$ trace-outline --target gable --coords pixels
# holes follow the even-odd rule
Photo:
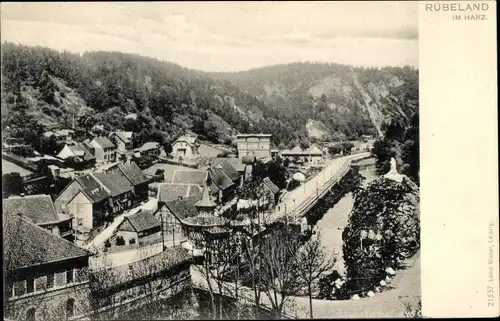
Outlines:
[[[122,222],[117,228],[118,231],[124,231],[137,232],[134,228],[126,216],[125,218]]]

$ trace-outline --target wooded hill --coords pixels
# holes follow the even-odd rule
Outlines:
[[[187,129],[216,142],[228,143],[237,132],[260,132],[273,134],[273,144],[286,146],[315,139],[355,139],[365,134],[376,135],[385,122],[395,117],[406,123],[418,108],[418,71],[408,67],[398,68],[368,69],[332,64],[297,63],[267,67],[236,73],[208,73],[184,68],[176,64],[142,56],[115,52],[90,52],[80,55],[39,47],[2,43],[2,132],[13,137],[32,136],[48,128],[71,126],[74,118],[77,126],[86,130],[97,124],[103,125],[106,132],[117,129],[134,130],[134,143],[138,145],[152,138],[161,142],[170,141]],[[137,114],[137,119],[126,119],[127,114]]]

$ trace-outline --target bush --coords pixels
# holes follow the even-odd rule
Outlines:
[[[135,238],[129,240],[129,244],[135,244],[136,242]]]
[[[106,240],[104,244],[106,248],[110,248],[111,246],[111,244],[109,240]]]

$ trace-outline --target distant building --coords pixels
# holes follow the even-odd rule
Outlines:
[[[40,195],[17,196],[12,196],[6,199],[3,199],[3,211],[4,217],[7,215],[12,215],[23,214],[26,218],[30,220],[35,224],[47,230],[53,234],[64,238],[70,241],[74,240],[72,221],[71,217],[61,213],[57,213],[53,202],[49,195],[39,194]]]
[[[238,172],[232,165],[225,161],[223,161],[218,164],[214,166],[209,170],[209,174],[211,185],[210,184],[211,193],[215,196],[219,203],[222,203],[231,200],[235,195],[236,190],[238,186],[241,186],[242,182],[241,176]]]
[[[75,132],[74,130],[68,129],[61,129],[57,130],[49,131],[43,133],[44,138],[49,138],[53,136],[55,137],[57,141],[60,141],[68,143],[72,142],[74,138]]]
[[[252,155],[259,159],[266,157],[271,157],[271,142],[270,140],[272,136],[271,134],[238,134],[236,141],[237,143],[238,157],[241,158],[245,156]]]
[[[292,161],[292,160],[303,163],[307,163],[310,165],[317,165],[323,163],[323,151],[317,144],[312,144],[309,148],[304,150],[298,145],[290,150],[286,150],[281,153],[282,157],[287,158]]]
[[[133,151],[139,153],[141,157],[148,156],[160,156],[161,152],[161,147],[159,143],[157,142],[147,142],[140,147]]]
[[[89,143],[94,149],[93,155],[95,156],[97,162],[101,163],[105,163],[112,162],[116,161],[116,146],[106,137],[100,136],[102,137],[96,137]]]
[[[4,220],[3,233],[4,257],[9,259],[4,262],[5,280],[5,302],[4,309],[5,317],[16,320],[57,319],[63,319],[70,320],[85,317],[91,310],[88,299],[90,294],[88,270],[90,253],[74,244],[54,235],[22,216],[16,215],[7,215]]]
[[[58,153],[57,157],[65,161],[69,160],[71,158],[75,167],[80,168],[90,168],[95,166],[96,160],[92,153],[86,145],[80,144],[74,144],[70,143],[65,145],[62,150]]]
[[[199,157],[199,153],[198,149],[200,145],[196,137],[187,135],[185,135],[178,138],[172,145],[172,152],[171,154],[174,159],[179,160],[187,159],[191,159]]]
[[[119,131],[115,131],[117,132],[113,132],[109,135],[109,139],[116,145],[117,149],[117,157],[126,157],[130,158],[132,157],[133,149],[133,145],[132,138],[133,132]]]

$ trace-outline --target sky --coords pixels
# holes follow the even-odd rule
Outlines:
[[[87,51],[104,50],[134,53],[177,63],[185,67],[208,71],[239,71],[269,65],[301,61],[331,62],[361,66],[409,65],[418,66],[418,3],[405,1],[343,2],[126,2],[119,3],[105,2],[84,3],[80,2],[60,3],[1,3],[1,37],[3,41],[42,46],[79,53]]]

